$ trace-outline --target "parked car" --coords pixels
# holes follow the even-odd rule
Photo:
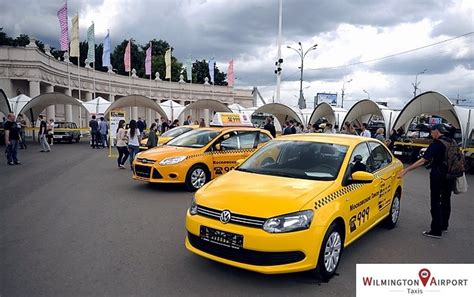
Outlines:
[[[53,141],[55,142],[66,141],[70,143],[74,141],[76,142],[76,143],[80,141],[81,135],[80,129],[77,126],[74,122],[55,122],[54,124],[54,128]]]

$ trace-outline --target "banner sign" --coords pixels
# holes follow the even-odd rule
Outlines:
[[[120,120],[125,120],[125,112],[121,110],[114,110],[110,112],[110,135],[111,139],[115,139],[116,137],[116,133],[118,126]],[[111,143],[113,144],[114,142],[112,141]]]
[[[332,106],[337,106],[337,94],[329,93],[317,93],[316,97],[317,101],[316,99],[317,104],[319,104],[325,102]]]

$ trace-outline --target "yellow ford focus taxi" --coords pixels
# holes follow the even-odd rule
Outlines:
[[[250,121],[242,122],[236,122],[240,115],[236,114],[219,114],[218,116],[234,120],[230,122],[214,119],[213,123],[220,126],[194,129],[171,140],[165,145],[147,150],[138,154],[133,162],[133,179],[155,183],[184,183],[189,191],[194,191],[200,188],[210,180],[231,170],[236,166],[237,160],[245,158],[257,149],[272,139],[271,135],[268,131],[251,127]]]
[[[323,281],[331,278],[335,273],[340,260],[342,250],[380,222],[393,229],[399,219],[402,180],[397,177],[403,166],[379,140],[347,135],[327,134],[295,134],[274,139],[250,156],[239,166],[227,174],[207,184],[196,193],[186,216],[187,236],[185,242],[187,249],[201,256],[230,265],[258,272],[271,274],[313,270]]]
[[[199,128],[199,125],[184,125],[186,126],[182,126],[176,127],[167,131],[161,135],[157,135],[158,139],[157,147],[167,143],[168,142],[172,139],[183,134],[192,130],[195,129]],[[140,141],[140,146],[138,150],[143,151],[148,149],[147,144],[148,138],[145,138]]]

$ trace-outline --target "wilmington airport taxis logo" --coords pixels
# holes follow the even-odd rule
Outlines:
[[[459,292],[459,294],[454,294],[451,296],[465,296],[463,293],[471,290],[473,285],[473,273],[469,271],[474,268],[468,264],[431,264],[422,266],[418,264],[357,264],[357,296],[411,296],[415,295],[428,296],[448,296],[444,294]]]

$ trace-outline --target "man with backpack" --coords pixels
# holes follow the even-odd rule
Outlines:
[[[400,172],[399,176],[403,177],[407,172],[424,165],[427,160],[432,160],[430,176],[431,215],[432,218],[430,231],[424,231],[423,235],[434,238],[440,239],[443,232],[447,232],[448,228],[449,220],[451,209],[450,199],[456,177],[462,176],[464,170],[463,166],[464,162],[462,152],[455,141],[445,136],[448,132],[443,124],[436,124],[431,129],[431,134],[433,141],[427,149],[422,158]]]

